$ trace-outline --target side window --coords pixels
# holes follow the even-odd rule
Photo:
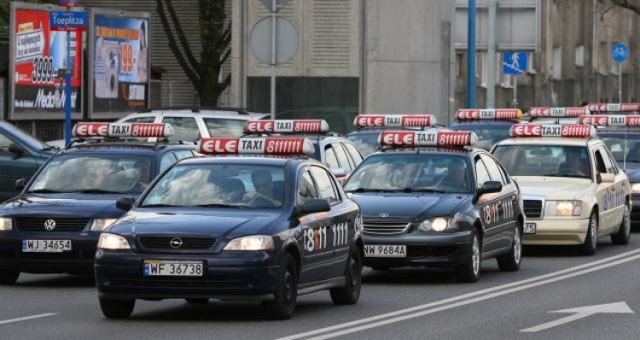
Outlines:
[[[174,152],[176,159],[179,160],[190,157],[194,156],[193,155],[192,151],[188,150],[180,150],[182,151],[178,151]]]
[[[616,174],[618,173],[617,164],[609,152],[603,147],[598,148],[601,150],[603,156],[604,162],[606,168],[608,173]]]
[[[242,135],[244,130],[245,122],[244,120],[233,119],[211,118],[204,118],[203,120],[208,130],[211,137],[238,137]]]
[[[196,122],[194,118],[190,117],[164,117],[162,122],[171,124],[174,129],[175,134],[168,139],[174,141],[193,141],[199,139],[200,133]]]
[[[483,184],[488,181],[491,181],[491,178],[484,164],[480,158],[477,158],[475,162],[476,181],[477,187],[478,188],[482,187]]]
[[[297,202],[298,204],[302,204],[310,199],[315,199],[320,198],[312,180],[311,176],[307,170],[304,170],[303,174],[300,178],[298,185],[298,189]]]
[[[136,117],[128,119],[123,121],[123,123],[154,123],[155,121],[155,117],[153,116],[146,116],[144,117]]]
[[[317,167],[311,167],[311,173],[317,185],[318,190],[319,198],[327,199],[331,205],[339,201],[335,188],[329,175],[324,169]]]
[[[347,156],[344,150],[340,145],[340,143],[332,143],[333,149],[340,165],[339,167],[348,170],[348,171],[352,169]]]
[[[328,167],[333,169],[334,168],[338,168],[340,167],[337,160],[335,153],[332,147],[331,146],[327,146],[325,152],[325,160]]]
[[[596,168],[598,173],[605,173],[607,172],[607,168],[605,164],[604,159],[601,154],[600,150],[596,150],[595,152],[595,156]]]
[[[0,152],[8,152],[9,147],[13,142],[12,140],[2,134],[0,134]]]
[[[160,164],[160,172],[164,171],[166,169],[174,163],[176,162],[176,158],[174,154],[172,153],[166,153],[162,158]]]
[[[496,164],[494,160],[489,157],[485,155],[480,156],[486,167],[488,171],[490,177],[492,181],[497,181],[503,184],[504,185],[505,184],[505,180],[503,177],[498,165]]]
[[[345,143],[341,143],[343,142],[339,143],[341,148],[343,149],[346,156],[348,160],[349,164],[351,170],[355,168],[357,164],[356,164],[346,148]]]
[[[355,164],[355,166],[359,165],[362,161],[363,159],[360,153],[354,145],[350,143],[345,143],[343,144],[351,156]]]

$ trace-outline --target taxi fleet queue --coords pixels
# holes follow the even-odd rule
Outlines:
[[[482,262],[495,258],[501,271],[519,271],[523,245],[563,245],[588,256],[596,252],[598,238],[609,237],[615,245],[628,245],[632,222],[640,222],[640,114],[640,104],[597,104],[574,108],[533,108],[525,115],[518,109],[461,109],[456,112],[456,122],[450,126],[439,125],[433,115],[358,115],[353,122],[358,129],[345,137],[334,134],[325,120],[247,120],[243,136],[228,138],[207,137],[195,142],[168,142],[174,128],[167,123],[76,123],[73,142],[47,160],[31,178],[16,181],[19,195],[0,204],[0,284],[15,284],[21,273],[71,273],[95,276],[99,305],[106,318],[126,318],[133,312],[136,300],[185,299],[187,303],[206,303],[209,299],[261,301],[266,313],[277,319],[291,318],[299,295],[328,290],[333,304],[356,304],[366,289],[361,283],[363,266],[378,270],[411,266],[449,269],[459,282],[475,282],[480,278]],[[339,159],[332,148],[340,148],[349,159]],[[158,142],[145,141],[154,136]]]

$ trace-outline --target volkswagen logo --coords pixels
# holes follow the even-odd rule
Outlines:
[[[183,241],[179,238],[173,238],[169,243],[169,244],[172,248],[177,249],[181,247],[183,243]]]
[[[56,226],[56,224],[55,220],[51,219],[47,219],[44,223],[44,226],[45,230],[50,231],[54,230]]]
[[[383,213],[379,214],[379,217],[384,218],[390,217],[389,216],[389,214],[387,213]]]

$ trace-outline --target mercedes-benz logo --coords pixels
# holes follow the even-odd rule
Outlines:
[[[169,243],[172,248],[177,249],[181,247],[183,243],[183,241],[179,238],[173,238]]]
[[[384,218],[389,217],[389,214],[387,213],[382,213],[378,215],[380,216],[378,217]]]
[[[56,226],[56,224],[55,220],[51,219],[47,219],[44,223],[44,226],[45,230],[50,231],[54,230]]]

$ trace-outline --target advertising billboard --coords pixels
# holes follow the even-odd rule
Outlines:
[[[117,14],[103,9],[94,9],[91,14],[92,18],[88,42],[91,46],[89,57],[93,62],[89,74],[89,118],[118,118],[128,113],[147,109],[149,101],[149,45],[148,41],[149,33],[149,24],[148,13],[117,12]]]
[[[71,99],[71,106],[74,119],[82,116],[82,96],[81,92],[82,78],[82,33],[53,31],[50,26],[50,12],[56,7],[39,5],[12,3],[10,77],[11,81],[10,112],[10,118],[15,120],[34,119],[64,119],[65,97],[65,71],[67,67],[67,39],[70,39],[71,53],[71,68],[72,72],[71,83],[72,88]]]

